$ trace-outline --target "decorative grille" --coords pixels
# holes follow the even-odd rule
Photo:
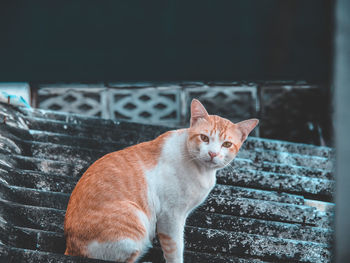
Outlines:
[[[259,102],[257,98],[257,87],[248,85],[244,86],[232,86],[230,87],[221,85],[211,86],[201,83],[177,85],[163,85],[155,86],[145,83],[141,84],[136,85],[132,84],[113,84],[111,88],[103,85],[61,85],[43,86],[38,89],[38,107],[45,109],[56,110],[115,119],[124,119],[142,123],[162,124],[173,125],[187,125],[189,121],[189,106],[192,99],[197,98],[205,105],[209,113],[223,116],[236,122],[253,117],[257,117],[257,112],[259,112]]]
[[[156,123],[179,124],[181,121],[181,111],[180,94],[181,90],[179,86],[169,86],[167,87],[139,88],[135,89],[134,88],[124,89],[109,89],[108,91],[109,111],[112,117],[122,119],[126,119],[143,123]]]
[[[89,84],[63,84],[41,85],[31,88],[31,105],[39,108],[62,111],[113,119],[121,119],[150,124],[161,124],[180,127],[187,127],[189,123],[190,103],[193,98],[199,99],[205,106],[210,114],[216,114],[236,122],[251,118],[260,118],[260,124],[254,131],[252,135],[267,138],[285,140],[323,145],[330,145],[332,138],[329,97],[325,92],[325,87],[300,81],[277,81],[275,82],[210,82],[144,83],[121,83]]]
[[[38,89],[38,104],[39,108],[82,114],[90,116],[97,116],[106,118],[110,117],[106,107],[106,93],[107,89],[102,85],[52,85],[50,86],[45,86]]]

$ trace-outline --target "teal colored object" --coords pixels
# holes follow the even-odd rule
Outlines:
[[[9,101],[14,101],[21,104],[24,104],[25,107],[30,108],[31,108],[30,104],[21,96],[16,95],[12,94],[8,94],[8,93],[3,91],[2,93],[1,91],[2,95],[6,98],[8,98],[11,100]]]

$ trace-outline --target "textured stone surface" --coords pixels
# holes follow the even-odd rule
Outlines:
[[[242,232],[253,234],[269,236],[286,239],[301,240],[327,244],[332,241],[332,237],[333,233],[330,229],[318,227],[319,228],[305,225],[301,227],[301,224],[283,223],[275,221],[263,220],[259,219],[213,213],[208,213],[199,211],[195,211],[188,219],[187,224],[191,226],[197,226],[202,228],[217,229],[221,229],[229,231]]]
[[[224,253],[239,254],[262,257],[268,260],[278,260],[284,262],[284,261],[293,260],[301,262],[328,262],[330,259],[330,251],[326,246],[312,243],[313,242],[295,242],[288,240],[274,238],[270,238],[257,235],[248,235],[243,233],[239,233],[215,230],[212,229],[204,230],[197,228],[189,228],[188,235],[191,235],[191,243],[186,240],[186,244],[190,249],[203,250],[214,253]],[[274,247],[274,250],[269,248]]]
[[[217,178],[219,183],[224,184],[229,184],[252,187],[255,188],[269,190],[273,190],[281,192],[288,192],[298,194],[303,194],[306,196],[313,196],[313,198],[325,200],[331,200],[334,187],[334,181],[330,180],[311,178],[290,174],[285,174],[261,171],[240,169],[235,171],[227,169],[218,172]]]
[[[305,204],[305,197],[315,200],[330,200],[333,195],[333,150],[329,148],[262,139],[251,137],[245,144],[238,158],[227,168],[220,171],[217,175],[217,185],[204,204],[191,214],[187,222],[185,262],[235,262],[239,263],[286,262],[331,262],[332,229],[333,213],[320,211]],[[106,120],[38,110],[17,109],[9,105],[0,104],[0,257],[7,262],[102,262],[98,261],[64,256],[65,241],[63,234],[63,220],[69,196],[80,176],[92,162],[107,152],[114,151],[136,143],[154,138],[170,128]],[[155,239],[154,247],[145,257],[143,261],[162,262],[162,254],[158,243]],[[2,122],[5,115],[7,121]]]

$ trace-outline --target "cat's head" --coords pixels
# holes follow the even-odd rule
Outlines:
[[[214,115],[209,115],[203,105],[198,100],[194,99],[191,104],[191,117],[187,147],[191,158],[201,165],[211,169],[219,169],[224,167],[230,163],[234,159],[243,143],[249,134],[259,122],[257,119],[250,119],[238,123],[234,123],[224,118]]]

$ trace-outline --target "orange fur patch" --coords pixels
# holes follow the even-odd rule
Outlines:
[[[195,126],[191,127],[189,130],[189,140],[194,140],[198,144],[202,142],[198,135],[202,134],[204,130],[208,135],[212,136],[219,131],[219,138],[223,140],[223,141],[228,140],[233,143],[233,146],[229,148],[229,152],[238,152],[242,144],[241,139],[242,135],[237,125],[226,119],[215,115],[208,115],[208,119],[198,121]]]
[[[140,252],[138,251],[139,252],[134,252],[131,256],[127,261],[126,263],[134,263],[135,262],[137,257],[139,256]]]
[[[166,257],[166,255],[174,253],[176,250],[177,249],[176,244],[171,238],[171,237],[167,235],[162,233],[158,233],[158,237],[163,251],[165,255]]]
[[[85,247],[92,241],[105,242],[114,242],[122,239],[129,238],[138,241],[145,237],[146,233],[146,229],[140,221],[138,217],[138,211],[143,212],[148,218],[152,214],[148,207],[147,186],[145,176],[145,172],[151,169],[156,165],[162,149],[165,140],[172,132],[167,132],[152,141],[141,143],[137,145],[129,147],[123,150],[108,154],[98,160],[88,168],[79,181],[73,191],[68,204],[64,225],[66,240],[66,255],[81,256],[89,256]]]

